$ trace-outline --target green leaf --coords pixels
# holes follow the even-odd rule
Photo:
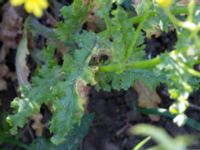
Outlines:
[[[55,48],[54,46],[49,46],[44,52],[44,64],[38,68],[35,74],[32,78],[32,84],[31,89],[24,87],[21,88],[22,95],[14,100],[11,105],[15,109],[15,114],[8,116],[7,119],[12,126],[11,132],[16,135],[17,131],[17,127],[21,127],[21,129],[24,125],[32,115],[39,112],[42,104],[48,104],[50,101],[52,105],[52,119],[50,123],[50,131],[54,134],[51,140],[54,144],[58,144],[64,141],[64,137],[68,134],[75,124],[79,123],[84,111],[82,105],[83,101],[78,92],[77,88],[77,81],[86,79],[90,83],[94,82],[94,78],[92,70],[88,67],[89,60],[91,56],[92,50],[95,45],[96,39],[96,34],[89,32],[84,32],[75,38],[79,48],[73,51],[73,55],[65,54],[63,64],[59,66],[54,58]]]
[[[0,122],[1,126],[0,127],[0,141],[1,149],[3,149],[4,145],[3,147],[4,143],[6,145],[10,145],[10,147],[16,147],[27,148],[27,146],[21,141],[20,140],[20,135],[12,136],[9,132],[9,128],[10,130],[8,123],[6,121],[6,117],[8,114],[3,112],[2,114],[1,112]]]
[[[153,34],[157,34],[156,33],[161,31],[168,32],[169,30],[170,25],[170,21],[163,10],[152,3],[151,10],[151,14],[145,22],[143,29],[145,31],[146,35],[146,36],[150,38]],[[139,4],[135,5],[134,6],[137,13],[137,15],[142,16],[144,14],[146,2],[145,0],[142,0]]]
[[[133,149],[134,150],[140,150],[151,138],[152,137],[147,137],[144,139],[136,145]]]
[[[74,35],[75,34],[79,33],[84,22],[87,14],[88,8],[89,8],[87,4],[83,4],[82,1],[83,0],[74,0],[74,2],[69,6],[65,6],[61,9],[61,13],[64,19],[64,21],[57,24],[56,33],[59,39],[64,42],[72,39]]]
[[[132,41],[135,31],[135,30],[131,22],[131,18],[129,18],[127,13],[124,9],[119,6],[118,7],[117,9],[112,11],[113,18],[109,19],[110,20],[106,22],[107,29],[101,33],[99,35],[100,41],[100,45],[104,45],[106,50],[112,55],[111,63],[120,63],[124,61],[125,54],[127,49],[129,48],[130,44]],[[143,52],[144,46],[144,38],[143,33],[140,33],[138,39],[136,43],[135,49],[132,50],[131,58],[129,59],[134,60],[140,60],[144,58],[144,50]]]
[[[43,25],[35,18],[30,16],[26,19],[25,24],[26,29],[27,29],[32,32],[34,36],[39,35],[41,35],[48,39],[55,40],[56,40],[56,38],[54,30]]]
[[[129,70],[125,71],[122,73],[109,73],[97,72],[95,78],[96,76],[96,80],[98,81],[96,85],[97,89],[99,89],[101,88],[107,91],[109,91],[112,89],[120,90],[122,89],[126,90],[134,84],[132,83],[136,80],[140,80],[144,82],[144,84],[145,84],[152,89],[155,89],[157,85],[158,85],[165,80],[165,77],[162,76],[162,74],[158,74],[154,71],[152,70],[134,69],[133,70]]]

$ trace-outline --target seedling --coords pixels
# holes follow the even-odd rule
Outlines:
[[[53,134],[51,141],[55,144],[60,144],[78,122],[79,123],[84,114],[83,101],[79,93],[78,88],[80,81],[86,85],[94,85],[97,89],[101,89],[109,91],[112,89],[120,90],[122,89],[126,90],[132,86],[135,80],[141,80],[148,86],[153,89],[162,82],[166,84],[170,95],[175,101],[169,109],[171,113],[176,115],[174,121],[179,125],[183,125],[186,118],[185,111],[189,105],[187,100],[190,93],[199,88],[199,82],[200,72],[194,69],[194,65],[199,64],[199,34],[200,28],[198,7],[193,0],[186,6],[174,1],[167,1],[159,0],[155,1],[147,0],[143,0],[138,4],[134,5],[136,15],[128,14],[123,7],[123,0],[102,0],[88,1],[82,4],[82,0],[74,0],[72,5],[63,7],[60,12],[64,20],[59,22],[54,30],[50,30],[44,27],[48,32],[39,33],[43,34],[51,32],[56,38],[49,37],[49,42],[47,47],[44,51],[44,63],[39,66],[31,81],[31,88],[26,85],[21,85],[21,97],[16,98],[12,103],[12,106],[15,110],[14,114],[9,116],[7,119],[12,126],[11,133],[16,134],[19,127],[22,128],[27,122],[29,117],[39,112],[42,104],[52,104],[51,110],[53,115],[50,124],[50,130]],[[149,38],[158,32],[167,32],[170,30],[175,30],[178,38],[176,44],[171,52],[166,52],[154,58],[146,59],[144,50],[145,46],[145,36]],[[105,26],[98,32],[83,30],[82,28],[87,19],[87,15],[95,9],[94,15],[100,18]],[[53,55],[58,47],[59,42],[64,44],[70,51],[63,56],[63,64],[59,66]],[[108,59],[95,62],[93,58],[104,54]],[[184,20],[178,19],[184,15],[186,16]],[[112,9],[114,4],[116,9]]]

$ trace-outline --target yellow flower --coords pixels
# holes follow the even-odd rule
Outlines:
[[[166,8],[171,6],[173,2],[173,0],[156,0],[156,1],[160,7]]]
[[[17,6],[21,5],[26,1],[24,0],[10,0],[10,1],[13,6]]]
[[[29,13],[33,13],[35,16],[40,17],[42,16],[43,10],[47,8],[48,6],[48,1],[46,0],[10,0],[11,5],[16,6],[18,6],[24,4],[25,10]]]

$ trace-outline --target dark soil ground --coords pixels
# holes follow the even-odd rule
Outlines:
[[[113,91],[110,93],[102,91],[98,92],[92,89],[90,95],[90,102],[88,106],[89,112],[94,112],[96,115],[89,132],[83,141],[80,147],[80,150],[130,150],[138,143],[144,138],[142,137],[133,135],[130,131],[130,127],[135,125],[139,123],[149,123],[158,126],[162,127],[167,130],[170,135],[174,137],[180,135],[188,134],[196,136],[199,135],[199,131],[187,126],[184,126],[180,128],[173,123],[171,119],[163,117],[157,122],[152,122],[148,116],[142,115],[135,111],[134,110],[134,106],[137,101],[137,95],[132,88],[127,91]],[[171,101],[163,92],[163,86],[158,87],[158,92],[163,101],[162,107],[166,107],[167,108]],[[199,116],[199,110],[195,110],[189,109],[188,114],[193,118],[200,121]],[[195,149],[200,149],[200,142],[196,141],[190,148]],[[151,146],[155,144],[155,143],[151,141],[145,145],[144,150]],[[198,97],[196,93],[192,96]]]

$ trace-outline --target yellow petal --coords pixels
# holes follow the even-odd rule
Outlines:
[[[33,9],[33,7],[32,3],[25,3],[25,7],[24,5],[26,11],[29,13],[31,13]]]
[[[32,13],[37,17],[41,17],[43,12],[42,11],[48,7],[48,1],[44,0],[26,0],[25,4],[25,8],[27,12]]]
[[[42,13],[42,9],[41,9],[37,6],[33,8],[33,14],[37,17],[41,17],[43,12]]]
[[[11,5],[15,6],[19,6],[23,4],[25,1],[26,0],[10,0]]]
[[[172,5],[173,1],[174,0],[156,0],[156,1],[159,5],[161,7],[166,8]]]
[[[46,0],[39,0],[38,3],[38,4],[42,9],[46,9],[48,6],[48,1]]]

